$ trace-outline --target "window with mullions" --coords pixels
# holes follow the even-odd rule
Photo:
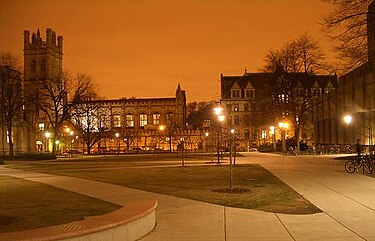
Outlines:
[[[140,114],[139,116],[140,118],[139,123],[141,127],[143,127],[147,125],[147,114]]]
[[[113,115],[113,127],[121,127],[121,116],[120,114],[117,114]]]
[[[240,98],[240,90],[239,89],[235,89],[231,91],[232,98]]]
[[[153,124],[156,125],[160,124],[160,114],[158,113],[154,113],[153,116]]]
[[[126,117],[126,123],[127,127],[134,127],[134,115],[132,114],[127,114]]]
[[[45,124],[43,123],[39,123],[38,125],[39,131],[44,131],[45,129]]]

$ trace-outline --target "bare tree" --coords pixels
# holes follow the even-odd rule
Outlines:
[[[293,40],[285,43],[280,49],[276,50],[271,50],[266,54],[265,59],[265,64],[262,69],[266,72],[274,72],[281,69],[285,72],[290,73],[305,72],[303,73],[319,72],[323,72],[328,71],[329,67],[325,59],[326,58],[321,46],[317,40],[313,39],[311,35],[306,33]]]
[[[13,69],[18,71],[21,72],[22,68],[20,63],[19,58],[18,58],[13,54],[9,52],[0,52],[0,65],[9,66]]]
[[[92,147],[102,139],[105,135],[108,129],[109,125],[109,120],[106,118],[106,114],[104,109],[97,100],[97,95],[91,79],[88,75],[80,74],[76,78],[81,80],[81,82],[87,83],[87,88],[82,100],[74,105],[73,108],[74,115],[73,115],[71,120],[75,127],[78,132],[85,143],[87,150],[87,154],[90,155]]]
[[[76,79],[71,79],[66,73],[60,78],[38,79],[37,81],[39,86],[31,100],[39,110],[43,112],[47,118],[53,133],[53,143],[55,143],[60,133],[59,132],[65,123],[71,120],[72,116],[77,113],[72,111],[74,106],[87,98],[87,95],[92,85],[91,80],[87,78],[82,78],[79,74]],[[52,153],[56,154],[56,145],[53,145]]]
[[[275,72],[277,80],[276,87],[272,89],[272,98],[266,100],[266,104],[273,107],[276,111],[272,111],[275,115],[273,120],[282,119],[289,119],[293,124],[296,142],[298,143],[301,126],[311,106],[310,104],[313,96],[309,90],[308,82],[314,78],[314,73],[327,73],[331,69],[325,59],[325,55],[318,41],[312,38],[310,34],[307,33],[300,36],[294,40],[286,43],[283,47],[278,50],[272,50],[267,53],[265,60],[266,62],[263,69],[268,72]]]
[[[323,16],[321,24],[328,37],[336,43],[335,50],[339,53],[338,58],[339,58],[342,71],[348,71],[360,66],[366,62],[368,57],[367,54],[367,29],[366,18],[368,7],[372,0],[321,0],[331,4],[334,6],[334,10],[327,15]]]
[[[13,69],[9,66],[0,66],[0,79],[1,91],[0,96],[1,100],[0,111],[0,123],[6,127],[7,138],[9,149],[9,153],[10,157],[14,157],[14,148],[13,133],[16,126],[22,122],[22,116],[23,114],[22,109],[23,103],[22,94],[21,73]]]

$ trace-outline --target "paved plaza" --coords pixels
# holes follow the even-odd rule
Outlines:
[[[250,153],[244,153],[245,157],[237,158],[238,164],[249,163],[258,163],[270,171],[323,211],[322,213],[307,215],[289,215],[226,207],[127,188],[110,184],[77,178],[14,170],[0,167],[0,175],[8,175],[42,183],[94,197],[121,205],[129,201],[149,199],[157,199],[159,204],[157,211],[157,227],[141,241],[202,241],[279,240],[375,240],[375,178],[370,177],[360,174],[353,175],[345,173],[342,160],[338,160],[328,156],[283,156],[270,154]]]

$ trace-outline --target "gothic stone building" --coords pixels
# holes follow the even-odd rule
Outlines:
[[[38,95],[39,91],[43,91],[39,85],[39,80],[44,79],[49,79],[58,81],[62,78],[63,46],[63,36],[56,36],[56,33],[49,28],[46,31],[46,39],[44,42],[38,28],[37,33],[32,33],[31,38],[28,30],[24,30],[24,95],[26,100],[29,100]],[[43,151],[45,140],[45,132],[48,128],[48,120],[45,114],[39,110],[36,106],[29,102],[25,106],[25,119],[27,124],[27,128],[25,141],[27,148],[26,147],[27,152]]]
[[[89,105],[94,106],[95,115],[100,120],[96,123],[104,128],[103,138],[92,148],[93,153],[116,153],[117,151],[124,152],[152,151],[157,150],[176,150],[177,144],[184,135],[186,116],[186,98],[185,91],[181,89],[180,85],[178,84],[175,97],[163,98],[127,98],[108,100],[94,100],[82,103],[82,105]]]
[[[278,122],[284,122],[289,124],[286,130],[286,138],[291,138],[295,136],[296,125],[299,125],[299,139],[303,139],[310,143],[317,142],[319,136],[315,135],[317,127],[315,124],[316,120],[312,107],[318,103],[324,94],[332,91],[337,85],[337,77],[334,75],[320,75],[300,73],[286,73],[282,71],[277,71],[273,73],[249,73],[245,72],[243,76],[227,76],[221,75],[221,104],[224,108],[227,119],[227,127],[236,129],[238,140],[240,150],[249,150],[249,148],[258,146],[267,143],[272,143],[281,139],[281,131],[278,126]],[[302,106],[306,106],[308,110],[301,111]],[[275,127],[272,133],[270,129],[271,126]],[[291,108],[298,109],[292,112]]]

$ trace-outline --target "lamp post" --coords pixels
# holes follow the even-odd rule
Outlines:
[[[272,137],[272,141],[273,149],[274,153],[276,151],[276,147],[275,132],[275,128],[274,126],[270,126],[270,133]]]
[[[209,132],[205,132],[205,144],[206,154],[208,151],[208,140]]]
[[[223,108],[219,107],[217,107],[213,109],[217,117],[217,164],[220,164],[220,142],[221,126],[221,122],[223,122],[225,118],[222,114],[223,110]]]
[[[163,133],[165,129],[165,126],[164,125],[160,125],[159,127],[160,135],[161,135],[160,140],[162,143],[162,148],[160,148],[164,150],[164,141],[162,140],[164,140],[162,132]]]
[[[51,133],[47,131],[46,133],[45,131],[46,143],[46,148],[45,148],[49,153],[49,139],[51,135]]]
[[[346,125],[345,131],[344,134],[344,142],[346,146],[347,144],[347,139],[348,131],[348,127],[352,120],[352,116],[350,115],[345,115],[343,118]]]
[[[70,137],[70,149],[71,157],[73,157],[73,149],[72,151],[73,147],[73,139],[74,131],[72,130],[69,131]]]
[[[231,136],[230,151],[230,157],[229,170],[230,174],[229,179],[229,188],[232,189],[233,187],[233,178],[232,163],[233,147],[235,143],[235,129],[231,129],[230,132],[231,132]],[[235,157],[235,154],[234,155]]]
[[[281,131],[282,147],[282,151],[285,152],[287,151],[286,148],[285,131],[288,127],[288,124],[283,122],[279,122],[278,124]]]
[[[119,133],[115,133],[115,136],[117,140],[117,154],[116,152],[117,156],[119,155],[119,151],[120,147],[119,138],[120,134]]]

